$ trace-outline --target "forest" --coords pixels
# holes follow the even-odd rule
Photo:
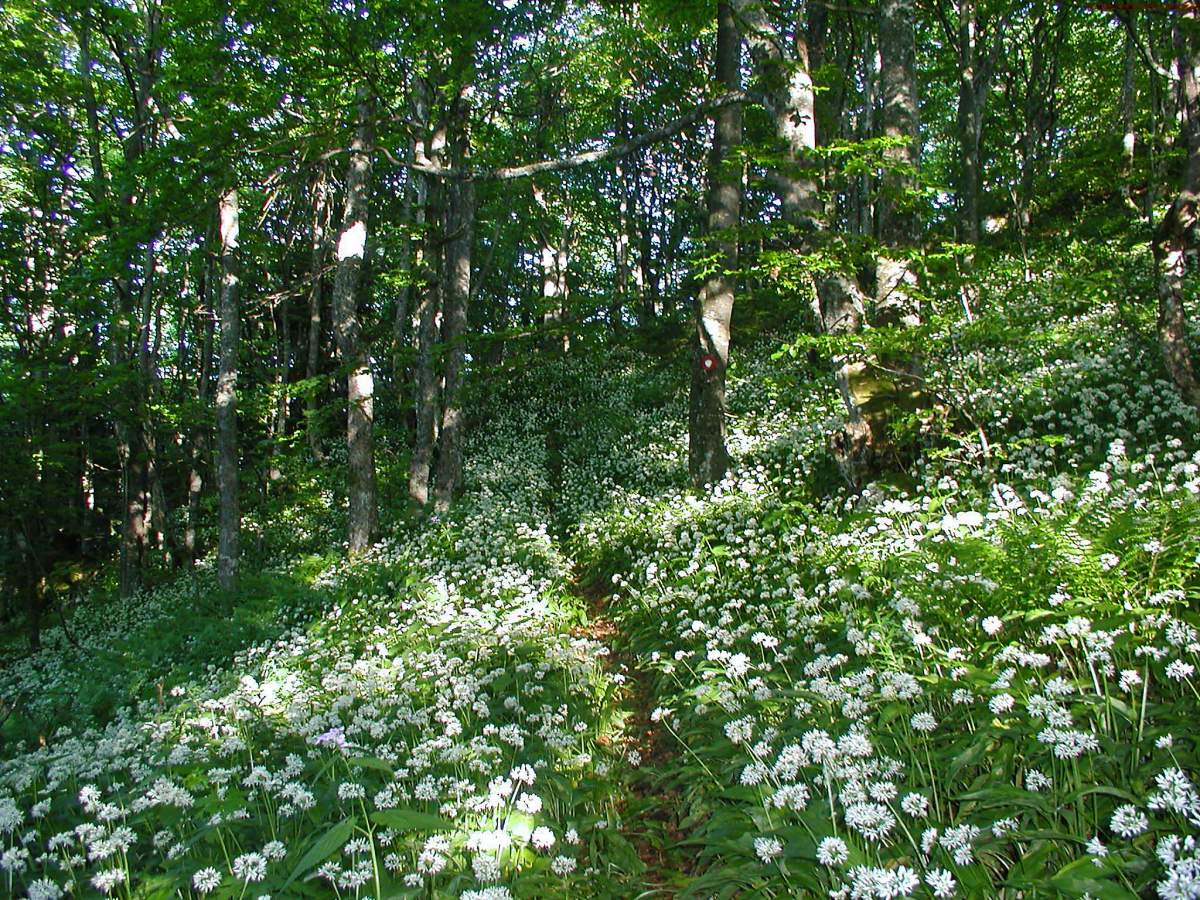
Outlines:
[[[1200,898],[1200,320],[1200,6],[1193,0],[68,0],[4,0],[0,15],[0,894],[17,898],[465,898]]]

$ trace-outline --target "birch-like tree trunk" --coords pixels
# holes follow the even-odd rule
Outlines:
[[[1122,125],[1121,192],[1127,207],[1136,215],[1141,213],[1133,199],[1132,175],[1137,143],[1137,135],[1135,123],[1135,110],[1137,98],[1136,74],[1136,58],[1137,52],[1133,33],[1126,29],[1125,38],[1123,74],[1119,105]]]
[[[365,85],[359,85],[358,92],[356,133],[351,145],[342,222],[337,245],[337,267],[333,292],[334,328],[342,364],[347,368],[347,449],[349,508],[349,549],[352,555],[367,550],[379,530],[373,440],[373,379],[369,357],[363,344],[358,314],[357,294],[367,239],[368,194],[374,148],[373,101]]]

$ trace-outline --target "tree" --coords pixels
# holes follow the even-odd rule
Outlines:
[[[373,116],[374,102],[366,83],[357,87],[357,125],[349,157],[342,222],[337,244],[337,267],[333,291],[334,329],[343,366],[347,368],[347,467],[350,514],[348,542],[351,553],[361,553],[372,544],[378,529],[373,430],[374,420],[374,387],[369,355],[362,339],[358,313],[357,291],[367,243],[368,194],[374,148]]]
[[[426,188],[424,218],[426,225],[424,260],[428,269],[418,273],[416,355],[414,378],[414,432],[409,477],[409,496],[421,508],[428,503],[436,431],[438,396],[434,352],[442,283],[440,239],[445,189],[442,179],[431,179]],[[413,88],[417,127],[423,131],[416,143],[416,161],[439,169],[445,150],[445,129],[429,130],[431,86],[425,78],[418,77]]]
[[[738,229],[741,200],[741,166],[736,154],[741,137],[741,109],[732,103],[715,113],[707,201],[708,270],[696,304],[696,343],[692,352],[689,403],[689,474],[697,487],[719,482],[724,478],[730,461],[726,445],[726,373],[729,361],[730,327],[734,301],[734,282],[738,259]],[[717,6],[717,45],[715,59],[715,80],[724,88],[732,92],[740,89],[740,38],[731,5],[723,0]]]
[[[318,377],[321,356],[322,338],[323,279],[326,254],[326,233],[329,227],[331,207],[329,196],[326,167],[322,163],[317,169],[311,184],[312,201],[308,301],[308,321],[305,376],[309,384],[306,406],[306,428],[308,444],[313,457],[319,460],[323,457],[318,420],[318,394],[313,381]]]
[[[878,40],[880,58],[881,130],[888,143],[884,151],[885,168],[876,215],[881,250],[876,259],[876,315],[880,324],[919,325],[919,311],[912,294],[916,284],[916,275],[903,253],[915,245],[919,225],[912,200],[919,161],[920,132],[915,73],[915,44],[911,0],[882,0],[879,13]]]
[[[1196,250],[1196,230],[1200,223],[1200,18],[1193,7],[1176,12],[1172,35],[1176,61],[1178,100],[1186,159],[1181,185],[1166,214],[1155,230],[1153,248],[1158,270],[1158,340],[1168,375],[1186,402],[1200,409],[1200,383],[1197,379],[1188,340],[1187,317],[1184,304],[1184,281],[1187,269],[1187,255]]]
[[[820,196],[820,186],[813,174],[817,164],[817,114],[810,34],[819,32],[823,22],[792,21],[790,34],[768,15],[767,7],[755,0],[733,0],[750,51],[762,99],[783,149],[782,158],[767,170],[767,182],[779,198],[789,246],[794,252],[814,261],[824,256],[827,261],[812,265],[809,272],[813,293],[813,311],[818,328],[825,334],[844,338],[861,330],[866,316],[865,299],[854,277],[842,270],[842,262],[829,260],[834,241]],[[863,363],[846,352],[838,352],[831,361],[836,382],[847,412],[846,422],[834,439],[839,455],[846,460],[862,461],[870,449],[871,431],[861,409],[854,382],[861,377]]]
[[[219,229],[221,245],[220,344],[220,364],[216,394],[218,486],[220,504],[218,562],[218,576],[222,589],[232,591],[236,586],[239,556],[239,534],[240,528],[237,399],[239,332],[239,277],[237,256],[240,229],[238,192],[236,187],[230,187],[222,194],[219,204]]]

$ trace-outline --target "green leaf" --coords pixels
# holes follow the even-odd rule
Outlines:
[[[384,760],[374,757],[352,757],[347,759],[347,764],[358,767],[377,770],[390,776],[394,776],[394,768]]]
[[[958,802],[967,802],[976,803],[981,808],[1015,805],[1038,809],[1044,809],[1047,805],[1046,798],[1026,790],[1009,785],[1000,785],[971,791],[955,797]]]
[[[342,847],[353,833],[357,820],[355,816],[333,826],[317,839],[300,860],[283,886],[285,889],[300,877],[306,874]]]
[[[403,809],[388,809],[375,812],[370,815],[371,821],[382,826],[402,832],[425,832],[445,830],[453,830],[456,826],[453,822],[436,815],[415,810]]]
[[[1097,868],[1090,856],[1073,861],[1066,865],[1050,879],[1050,884],[1059,890],[1073,896],[1088,894],[1100,900],[1136,900],[1136,895],[1117,883],[1103,878],[1103,871]]]
[[[1064,806],[1071,805],[1077,800],[1090,795],[1104,795],[1113,797],[1123,801],[1136,804],[1140,802],[1138,798],[1130,792],[1111,786],[1093,786],[1070,793],[1063,801]]]

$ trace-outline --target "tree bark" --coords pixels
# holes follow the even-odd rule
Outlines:
[[[783,215],[798,233],[797,246],[802,252],[813,253],[828,228],[816,181],[801,167],[812,164],[816,143],[815,89],[811,76],[807,31],[797,28],[795,39],[788,43],[760,5],[748,0],[734,0],[745,38],[765,93],[768,110],[786,150],[788,164],[769,173],[769,182],[780,198]],[[854,278],[839,271],[814,272],[813,312],[821,332],[833,335],[850,335],[860,330],[864,320],[865,300]],[[832,361],[836,381],[847,410],[847,422],[836,440],[843,448],[838,452],[861,457],[869,443],[870,433],[850,384],[860,365],[845,354],[837,354]]]
[[[429,502],[438,402],[438,385],[435,368],[434,348],[437,338],[442,282],[442,254],[441,238],[444,228],[444,201],[446,185],[441,179],[431,179],[426,186],[424,257],[425,263],[415,311],[417,323],[416,358],[414,369],[414,433],[409,475],[409,497],[422,508]],[[445,133],[441,127],[431,133],[426,133],[418,144],[417,157],[440,167],[445,149]],[[424,129],[432,87],[421,77],[414,85],[414,107],[422,116],[418,121]]]
[[[980,235],[979,193],[981,165],[980,152],[983,104],[991,74],[984,70],[979,50],[979,27],[976,0],[959,0],[957,25],[958,85],[957,121],[959,136],[961,165],[959,191],[960,226],[961,239],[967,243],[978,244]]]
[[[730,326],[734,300],[734,272],[738,263],[738,244],[736,232],[739,222],[741,199],[741,166],[730,158],[742,140],[741,111],[737,106],[727,106],[715,113],[707,201],[707,230],[710,253],[714,258],[696,304],[697,320],[697,339],[692,356],[689,402],[689,472],[694,485],[699,487],[720,482],[725,476],[730,462],[726,442],[726,374],[729,358]],[[740,90],[740,38],[731,4],[722,0],[717,7],[716,81],[732,92]]]
[[[1121,182],[1121,193],[1126,206],[1136,215],[1141,213],[1133,198],[1132,180],[1137,138],[1134,115],[1137,97],[1135,73],[1137,52],[1133,33],[1126,29],[1125,34],[1124,63],[1120,103],[1122,131]]]
[[[400,265],[407,279],[397,294],[393,316],[393,346],[392,369],[393,389],[403,396],[407,367],[407,352],[410,342],[411,316],[411,301],[415,276],[423,264],[421,248],[414,233],[419,234],[423,231],[424,225],[426,190],[425,176],[411,171],[405,189],[405,198],[400,223],[409,231],[402,240]]]
[[[416,310],[417,326],[416,344],[417,348],[414,378],[415,401],[413,453],[410,462],[409,495],[414,502],[423,507],[429,502],[430,488],[438,404],[438,384],[435,367],[434,349],[437,339],[442,287],[441,266],[435,264],[427,274],[419,292]],[[437,182],[430,184],[427,192],[428,202],[427,223],[440,223],[444,212],[440,209],[445,186]],[[427,240],[427,260],[432,263],[440,260],[436,240],[431,233]]]
[[[541,236],[539,250],[542,273],[543,324],[547,333],[543,344],[544,350],[565,353],[569,349],[570,335],[565,331],[567,290],[566,275],[569,258],[568,237],[564,234],[557,246],[545,235]]]
[[[1179,103],[1187,155],[1187,161],[1181,188],[1155,232],[1153,247],[1158,270],[1158,339],[1167,373],[1184,401],[1200,409],[1200,384],[1197,380],[1192,353],[1188,343],[1188,327],[1183,287],[1188,255],[1196,251],[1196,230],[1200,225],[1200,16],[1194,8],[1176,13],[1173,32],[1179,78]]]
[[[349,519],[348,549],[354,555],[368,549],[379,530],[373,440],[373,378],[368,355],[362,341],[357,308],[357,294],[367,238],[368,194],[374,148],[373,119],[373,101],[365,84],[358,87],[358,121],[351,149],[342,222],[337,247],[337,268],[333,292],[334,326],[339,352],[343,365],[348,368],[347,385],[347,424]]]
[[[201,332],[197,379],[197,396],[199,408],[206,409],[209,401],[211,368],[213,356],[214,322],[212,296],[214,291],[214,262],[215,220],[210,220],[203,246],[204,254],[203,272],[197,294],[200,305],[196,330]],[[191,443],[190,463],[187,484],[187,515],[184,536],[184,558],[188,566],[194,565],[198,551],[196,535],[200,499],[203,486],[203,472],[209,465],[209,426],[206,418],[194,426]]]
[[[919,145],[919,126],[915,72],[915,44],[912,0],[881,0],[879,23],[881,120],[883,136],[897,143],[884,151],[887,167],[883,175],[877,211],[877,227],[882,250],[877,259],[876,313],[880,324],[919,325],[919,311],[912,294],[916,286],[916,277],[909,262],[901,254],[915,244],[918,222],[912,207],[911,194],[915,188]]]
[[[427,213],[428,177],[410,168],[406,180],[401,221],[407,229],[401,248],[401,266],[408,276],[397,297],[393,322],[393,349],[392,370],[394,390],[403,397],[409,366],[405,353],[410,342],[413,317],[412,304],[418,275],[424,268],[423,240]],[[413,120],[418,123],[426,123],[429,115],[429,94],[427,81],[417,75],[411,85],[410,98]],[[423,156],[422,137],[418,136],[409,141],[406,160],[411,164]]]
[[[237,416],[238,349],[239,345],[239,276],[237,254],[239,242],[239,205],[237,188],[230,188],[220,197],[219,210],[222,279],[220,301],[220,362],[216,396],[218,489],[219,499],[218,581],[223,590],[235,590],[238,572],[240,527]]]
[[[276,408],[272,430],[271,459],[269,465],[267,486],[283,477],[280,465],[284,442],[287,436],[290,405],[292,340],[291,335],[291,297],[285,290],[277,305],[278,327],[277,340],[278,360],[276,376]],[[285,269],[284,284],[290,281],[290,267]]]
[[[468,179],[452,181],[448,186],[447,226],[445,320],[443,326],[443,339],[445,364],[442,420],[438,440],[438,464],[435,491],[435,510],[442,513],[448,510],[458,487],[462,471],[462,448],[465,426],[460,396],[465,360],[465,336],[471,285],[471,268],[475,213],[474,182]],[[466,102],[462,100],[452,150],[455,166],[464,166],[469,156]]]
[[[319,402],[313,383],[318,374],[321,355],[322,335],[322,286],[327,233],[330,216],[326,168],[323,164],[318,170],[313,180],[313,213],[311,225],[310,256],[310,281],[308,299],[307,353],[305,375],[309,383],[305,414],[308,445],[314,459],[320,461],[324,455],[320,445]]]

